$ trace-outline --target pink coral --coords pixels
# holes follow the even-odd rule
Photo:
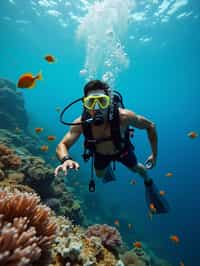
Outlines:
[[[42,253],[49,249],[55,236],[56,230],[56,225],[50,220],[50,209],[45,206],[40,204],[40,200],[38,196],[30,193],[24,193],[18,192],[12,193],[5,191],[0,191],[0,265],[29,266],[40,258]]]
[[[97,224],[95,225],[89,226],[86,232],[86,236],[90,238],[91,237],[93,236],[98,237],[100,238],[102,243],[105,247],[109,249],[113,249],[121,245],[122,243],[121,237],[119,231],[114,227],[112,227],[106,224],[100,225],[101,224]]]

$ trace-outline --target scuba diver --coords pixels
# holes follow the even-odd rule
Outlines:
[[[169,205],[164,196],[160,194],[158,189],[154,183],[153,179],[149,177],[148,170],[156,165],[157,155],[157,136],[155,124],[144,117],[124,108],[121,94],[116,91],[112,91],[106,83],[99,80],[91,80],[84,86],[84,97],[76,100],[67,106],[60,115],[60,119],[63,124],[71,125],[70,129],[57,146],[56,151],[57,156],[62,163],[56,167],[54,174],[57,176],[61,170],[66,176],[69,169],[79,170],[80,166],[69,154],[69,150],[73,144],[77,141],[81,134],[85,135],[83,160],[87,161],[92,158],[91,177],[89,184],[89,191],[95,191],[94,168],[97,177],[101,178],[104,183],[116,180],[113,170],[116,161],[120,162],[133,172],[138,174],[142,177],[144,182],[146,199],[148,208],[157,214],[169,212]],[[134,128],[146,130],[151,147],[152,153],[148,158],[144,165],[138,161],[134,152],[134,147],[130,140],[131,135],[133,135]],[[82,101],[83,105],[83,113],[71,123],[64,122],[63,117],[64,113],[70,106],[78,101]],[[110,165],[113,161],[113,167]]]

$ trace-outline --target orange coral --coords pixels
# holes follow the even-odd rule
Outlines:
[[[20,265],[27,266],[38,260],[43,252],[49,249],[55,236],[56,230],[56,225],[51,221],[49,208],[40,204],[40,199],[36,194],[18,192],[12,193],[0,190],[0,229],[1,233],[0,238],[0,265],[14,265],[16,266]]]

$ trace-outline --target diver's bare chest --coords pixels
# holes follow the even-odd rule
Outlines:
[[[95,139],[106,138],[111,136],[111,130],[109,125],[103,125],[101,126],[93,126],[92,129],[92,134]]]
[[[118,151],[113,143],[113,141],[111,140],[107,140],[95,145],[96,146],[96,151],[99,153],[107,155],[110,155],[118,152]],[[110,137],[111,137],[111,130],[110,125],[104,125],[100,126],[93,126],[92,129],[92,134],[94,138],[98,140],[99,139],[104,139]]]

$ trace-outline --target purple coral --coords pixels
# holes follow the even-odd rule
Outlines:
[[[122,240],[119,231],[114,227],[112,227],[106,224],[101,225],[99,224],[94,224],[96,225],[89,226],[86,232],[86,236],[90,238],[91,237],[93,236],[98,237],[101,239],[102,245],[109,249],[114,249],[121,245],[122,244]]]
[[[38,261],[44,252],[49,250],[56,235],[56,224],[52,221],[50,209],[44,205],[40,205],[40,200],[38,196],[34,194],[17,192],[12,193],[0,190],[0,265],[30,266],[33,262]]]

